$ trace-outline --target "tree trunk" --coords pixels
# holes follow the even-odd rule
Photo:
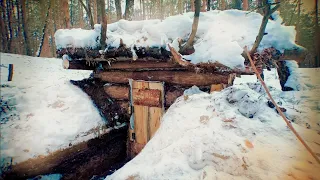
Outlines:
[[[270,10],[270,5],[266,4],[268,3],[266,1],[263,5],[265,6],[264,10],[264,14],[261,25],[259,31],[259,32],[254,43],[252,48],[250,52],[250,54],[253,54],[257,49],[262,39],[265,34],[265,29],[267,25],[269,17],[270,17],[272,13],[276,11],[280,6],[280,4],[278,4],[274,7],[271,9]]]
[[[68,0],[62,0],[62,9],[64,16],[64,27],[68,29],[71,27],[70,18],[69,7]]]
[[[47,11],[45,20],[43,30],[42,29],[43,34],[41,40],[38,50],[37,55],[37,57],[40,57],[44,42],[45,38],[46,32],[47,27],[49,18],[49,14],[51,6],[51,3],[49,3]]]
[[[220,10],[226,10],[226,0],[221,0],[221,5]]]
[[[99,12],[101,19],[101,36],[100,40],[101,48],[103,51],[106,47],[106,39],[107,23],[107,19],[105,7],[105,0],[98,0],[100,9],[100,12]]]
[[[234,9],[236,9],[241,10],[241,5],[242,1],[240,0],[233,0],[234,5]]]
[[[26,4],[26,0],[20,0],[20,3],[22,7],[22,25],[23,29],[24,43],[26,51],[26,54],[29,56],[33,55],[32,54],[30,48],[29,33],[28,28],[27,17]]]
[[[201,12],[206,12],[207,8],[207,0],[202,0]]]
[[[122,15],[121,4],[121,0],[115,0],[115,5],[116,9],[117,19],[118,20],[122,19]]]
[[[11,52],[11,45],[13,37],[12,25],[13,17],[12,19],[12,14],[11,1],[6,1],[7,5],[6,3],[6,8],[8,23],[8,33],[9,31],[7,44],[8,50],[8,52]]]
[[[9,40],[8,33],[8,27],[6,23],[5,24],[6,18],[6,1],[4,0],[1,3],[1,16],[0,20],[1,30],[1,34],[2,48],[1,48],[3,52],[8,52],[8,38]]]
[[[128,20],[132,20],[133,13],[134,9],[134,0],[126,0],[125,15],[125,19]]]
[[[194,12],[195,10],[195,1],[197,0],[190,0],[191,6],[191,11]]]
[[[93,7],[93,11],[94,23],[97,24],[100,22],[101,22],[101,16],[99,14],[101,13],[98,13],[99,9],[102,5],[100,0],[92,0],[89,2],[93,4],[90,5]]]
[[[315,63],[315,67],[320,67],[320,32],[319,23],[318,14],[319,16],[318,11],[318,0],[315,0],[315,20],[316,36],[315,40],[316,54]]]
[[[197,31],[199,20],[200,11],[201,1],[199,0],[195,0],[195,12],[192,27],[192,31],[187,42],[181,47],[179,52],[182,54],[191,54],[187,52],[190,51],[188,50],[194,51],[193,45],[195,36]]]
[[[94,29],[94,22],[92,14],[91,9],[90,3],[88,3],[88,7],[84,4],[83,0],[79,0],[79,1],[84,9],[85,9],[86,12],[90,22],[91,29]]]
[[[249,6],[248,0],[243,0],[243,10],[246,11],[248,10]]]

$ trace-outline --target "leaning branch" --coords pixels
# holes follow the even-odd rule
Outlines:
[[[256,75],[260,81],[262,85],[266,91],[267,94],[270,99],[275,106],[280,115],[286,123],[287,125],[290,129],[304,146],[315,159],[320,165],[320,160],[315,154],[312,150],[302,138],[294,128],[292,125],[281,110],[278,106],[274,99],[272,97],[266,85],[262,79],[255,66],[253,61],[250,56],[249,52],[248,51],[246,46],[244,51],[245,51],[248,57],[250,62],[253,69],[256,74]]]
[[[258,35],[257,36],[253,46],[250,52],[250,54],[251,54],[257,51],[257,49],[265,34],[265,30],[268,22],[268,20],[272,14],[273,13],[280,7],[280,4],[278,4],[274,7],[271,10],[270,8],[271,4],[267,4],[265,8],[265,11],[262,21],[259,31]]]

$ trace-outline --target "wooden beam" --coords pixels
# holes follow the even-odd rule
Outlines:
[[[161,107],[162,100],[161,99],[161,91],[156,89],[139,89],[133,88],[132,91],[133,101],[134,105],[138,105],[152,107]]]
[[[135,71],[154,70],[186,70],[186,68],[184,68],[176,64],[171,63],[167,61],[153,61],[139,60],[135,60],[137,61],[118,62],[114,62],[109,65],[108,63],[104,63],[103,66],[104,69],[109,70],[120,70]]]
[[[115,83],[124,83],[122,84],[128,83],[128,79],[138,80],[153,81],[160,81],[172,84],[177,84],[183,86],[194,86],[192,85],[201,86],[209,86],[212,84],[216,84],[220,83],[227,84],[228,82],[228,76],[224,75],[214,74],[198,74],[193,72],[183,71],[153,71],[131,72],[127,72],[112,71],[108,72],[102,72],[94,74],[94,77],[106,82]]]
[[[125,86],[115,85],[107,85],[109,86],[104,86],[104,90],[108,95],[109,96],[114,99],[121,100],[129,100],[129,87]]]

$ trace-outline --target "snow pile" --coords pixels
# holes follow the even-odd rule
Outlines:
[[[244,46],[252,47],[259,30],[262,19],[262,17],[259,13],[234,10],[221,11],[215,10],[207,12],[201,12],[195,43],[195,53],[185,57],[194,63],[219,61],[221,63],[231,67],[243,67],[244,58],[241,56]],[[107,35],[107,43],[108,47],[118,47],[120,43],[120,37],[128,47],[136,46],[137,47],[162,47],[167,46],[167,43],[172,43],[179,38],[187,40],[190,33],[194,15],[193,11],[182,15],[171,16],[162,21],[158,20],[132,21],[121,20],[112,24],[108,24]],[[70,46],[79,48],[82,47],[95,48],[99,45],[99,40],[100,25],[96,25],[94,30],[82,30],[78,29],[66,30],[58,30],[55,35],[56,45],[58,49]],[[274,47],[279,50],[289,49],[295,46],[295,30],[293,26],[287,26],[281,25],[281,21],[274,21],[270,20],[266,28],[266,33],[258,49],[259,50],[270,47]]]
[[[319,89],[320,87],[320,83],[319,74],[318,76],[319,69],[313,68],[299,68],[299,66],[297,62],[288,60],[289,61],[285,61],[285,65],[288,69],[290,74],[284,86],[286,87],[290,87],[294,90],[299,91],[304,90],[315,89]],[[308,76],[305,75],[308,74]]]
[[[318,172],[320,167],[296,138],[273,108],[268,107],[266,94],[259,83],[242,83],[212,94],[203,93],[190,95],[186,101],[183,97],[178,98],[163,117],[160,128],[139,155],[106,179],[205,179],[209,180],[214,179],[319,179],[320,175]],[[315,127],[308,129],[294,122],[293,125],[316,153],[320,154],[320,139]],[[288,109],[293,105],[285,97],[279,89],[279,80],[277,86],[274,79],[268,86],[279,105]],[[271,79],[274,74],[269,73],[267,79]],[[288,110],[287,115],[292,112]],[[309,116],[305,121],[310,120]]]
[[[88,96],[78,88],[72,85],[69,80],[80,80],[88,77],[91,71],[75,71],[65,70],[61,68],[61,60],[53,58],[39,58],[17,55],[1,53],[1,138],[0,142],[1,160],[1,167],[12,159],[14,164],[40,155],[46,155],[51,152],[95,137],[95,135],[91,130],[94,128],[104,125],[104,121]],[[8,72],[8,64],[14,64],[14,70],[13,81],[7,82]]]

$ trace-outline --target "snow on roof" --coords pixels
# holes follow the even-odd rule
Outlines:
[[[195,53],[184,58],[189,59],[194,63],[205,62],[213,62],[217,61],[232,68],[238,66],[243,67],[244,58],[241,55],[244,46],[252,47],[259,30],[262,19],[262,17],[259,13],[236,10],[229,10],[221,11],[216,10],[207,12],[201,12],[195,44]],[[171,16],[163,20],[128,21],[123,20],[107,25],[107,45],[110,47],[118,47],[120,43],[120,37],[128,47],[135,45],[138,47],[153,47],[166,46],[167,43],[176,43],[177,38],[187,39],[191,31],[194,13],[190,12],[181,15]],[[60,29],[55,34],[55,41],[58,49],[70,46],[78,48],[85,47],[95,48],[99,46],[100,30],[101,25],[95,25],[94,30],[70,29]],[[266,33],[260,45],[258,50],[270,47],[274,47],[279,50],[289,49],[295,46],[295,38],[296,32],[294,26],[287,26],[281,25],[281,19],[277,18],[276,22],[270,19],[266,28]]]
[[[320,175],[318,172],[320,167],[296,138],[273,108],[268,107],[266,95],[260,84],[250,77],[246,81],[255,81],[255,83],[243,83],[238,79],[238,84],[221,91],[211,94],[203,93],[191,95],[185,101],[183,97],[178,98],[162,118],[161,125],[155,135],[138,155],[124,166],[106,179],[139,179],[143,180],[156,179],[245,179],[319,179]],[[270,82],[266,82],[270,89],[276,101],[283,107],[288,108],[286,113],[291,121],[295,120],[293,124],[295,128],[312,147],[316,153],[320,153],[320,147],[315,143],[320,143],[317,132],[320,128],[316,123],[310,123],[309,112],[303,113],[296,112],[292,107],[293,106],[302,111],[307,110],[303,104],[294,104],[291,100],[292,94],[283,99],[283,92],[279,88],[279,80],[274,70],[268,74]],[[312,125],[310,129],[305,128],[306,121]],[[274,83],[278,79],[278,84]]]

